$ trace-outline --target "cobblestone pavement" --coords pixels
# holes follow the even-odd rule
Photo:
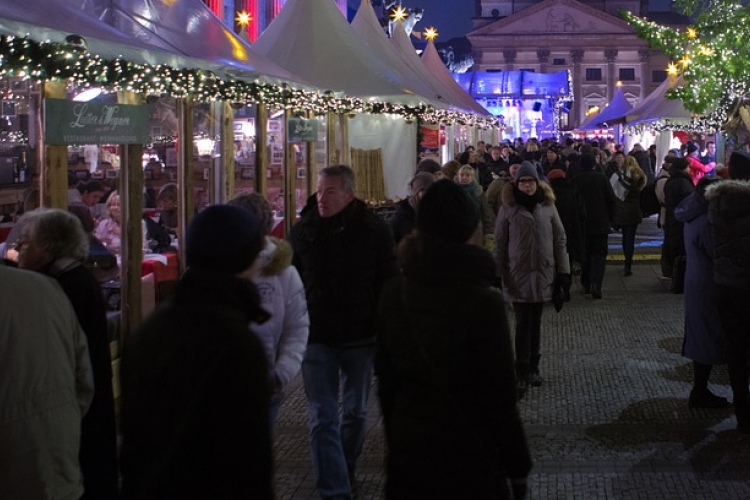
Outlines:
[[[527,431],[535,465],[529,478],[531,500],[580,499],[702,499],[750,499],[750,440],[734,430],[735,421],[731,410],[689,410],[686,404],[693,372],[689,360],[681,357],[683,312],[681,295],[672,295],[659,279],[659,266],[655,263],[635,264],[632,277],[622,278],[617,274],[621,264],[610,263],[603,288],[604,300],[594,301],[577,290],[559,315],[551,307],[544,310],[541,371],[545,379],[543,387],[532,388],[519,406]],[[307,417],[304,391],[299,376],[293,383],[282,406],[276,429],[277,493],[278,499],[316,499],[307,438]],[[382,498],[384,445],[382,424],[374,391],[370,403],[369,433],[357,472],[361,500]],[[719,395],[731,397],[726,370],[721,368],[712,373],[712,390]]]

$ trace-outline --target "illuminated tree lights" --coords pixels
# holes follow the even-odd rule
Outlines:
[[[120,58],[108,60],[68,45],[49,42],[37,42],[28,38],[2,35],[0,39],[0,76],[10,75],[37,81],[66,81],[83,88],[100,87],[108,91],[129,91],[147,96],[154,95],[180,98],[190,96],[199,101],[208,102],[219,100],[241,103],[265,103],[271,110],[294,109],[310,110],[318,116],[331,112],[339,114],[363,113],[400,115],[408,119],[422,118],[428,121],[458,121],[483,128],[498,127],[496,118],[454,111],[437,110],[428,103],[414,106],[379,102],[370,102],[354,97],[339,96],[331,91],[319,92],[293,88],[285,84],[275,85],[224,79],[210,71],[199,69],[178,69],[164,65],[136,64]]]
[[[684,86],[670,90],[667,97],[681,99],[686,109],[704,117],[696,120],[695,126],[713,124],[715,128],[727,119],[727,110],[733,102],[746,96],[750,90],[750,66],[747,62],[750,58],[750,8],[723,0],[713,0],[701,5],[689,0],[678,0],[678,5],[687,15],[696,14],[695,24],[682,31],[659,25],[626,11],[620,11],[624,18],[635,30],[638,37],[648,42],[650,47],[662,51],[672,59],[667,69],[669,76],[673,77],[681,73],[685,82]]]

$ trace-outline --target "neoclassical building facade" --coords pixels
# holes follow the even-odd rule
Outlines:
[[[645,10],[638,0],[623,0],[616,2],[561,0],[526,1],[520,0],[477,0],[474,30],[467,34],[475,61],[474,71],[500,71],[529,70],[537,72],[552,72],[567,69],[571,72],[573,101],[569,114],[563,118],[563,128],[574,128],[583,120],[588,109],[607,104],[614,94],[619,81],[627,99],[633,104],[650,93],[666,78],[667,57],[654,50],[649,50],[646,43],[635,35],[634,30],[616,13],[623,8],[641,15]],[[678,27],[686,25],[682,16],[662,14],[659,23]]]

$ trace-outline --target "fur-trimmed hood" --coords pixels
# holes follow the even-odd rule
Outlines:
[[[725,181],[718,182],[707,187],[705,195],[706,199],[710,200],[726,194],[742,194],[750,196],[750,181],[738,180],[723,180]]]
[[[510,182],[504,185],[502,190],[501,197],[502,205],[507,207],[514,206],[516,202],[514,191],[515,184]],[[547,206],[555,204],[556,198],[553,190],[550,185],[543,181],[538,181],[538,188],[543,190],[544,200],[542,204]]]
[[[290,244],[284,240],[279,239],[274,237],[268,236],[264,247],[257,258],[261,259],[260,264],[260,276],[265,277],[272,276],[280,274],[284,270],[292,264],[293,250]]]

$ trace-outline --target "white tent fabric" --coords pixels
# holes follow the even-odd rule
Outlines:
[[[256,80],[267,83],[298,82],[302,80],[256,53],[223,25],[200,0],[185,0],[177,3],[164,0],[150,0],[146,3],[130,0],[6,0],[0,2],[0,30],[5,33],[20,36],[30,35],[35,40],[61,42],[70,34],[82,35],[86,40],[89,52],[107,58],[122,57],[130,62],[167,65],[177,68],[200,68],[212,71],[224,77],[233,76],[249,81]],[[178,22],[187,23],[179,27]]]
[[[417,164],[417,156],[416,152],[417,134],[416,123],[407,123],[403,118],[393,115],[358,114],[355,118],[349,119],[349,144],[351,148],[366,149],[382,149],[382,154],[386,196],[391,199],[397,197],[404,198],[407,194],[408,183],[413,175]]]
[[[609,124],[610,120],[618,118],[626,114],[632,109],[632,105],[628,102],[624,95],[622,88],[619,87],[612,99],[602,111],[587,118],[578,128],[580,130],[591,130],[601,128],[605,124]]]
[[[418,94],[426,98],[427,102],[438,108],[448,108],[442,97],[418,71],[424,66],[419,62],[417,54],[412,47],[412,52],[417,60],[418,65],[409,65],[396,51],[396,47],[392,46],[383,28],[379,22],[372,6],[370,0],[363,0],[351,24],[352,28],[380,59],[385,65],[394,69],[398,74],[402,82]]]
[[[445,89],[449,92],[448,100],[464,109],[468,109],[475,113],[485,117],[491,114],[479,104],[460,87],[455,81],[441,59],[432,41],[429,41],[422,55],[422,61],[429,71]]]
[[[256,50],[276,62],[282,67],[294,72],[313,85],[335,91],[342,91],[349,95],[377,101],[415,105],[426,100],[402,83],[395,69],[385,65],[353,29],[331,0],[289,0],[253,46]]]

